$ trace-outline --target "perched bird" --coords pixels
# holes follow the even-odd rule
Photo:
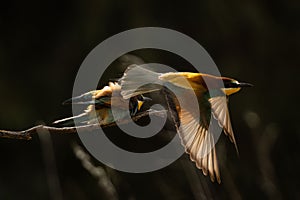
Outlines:
[[[182,143],[185,147],[186,153],[190,154],[191,160],[195,162],[197,167],[203,171],[204,175],[209,175],[211,180],[220,183],[221,181],[215,147],[214,146],[216,139],[213,134],[209,130],[210,121],[212,115],[217,120],[224,132],[234,144],[237,150],[236,142],[230,120],[227,102],[228,96],[237,92],[242,88],[253,86],[248,83],[242,83],[230,78],[224,77],[219,77],[207,74],[200,73],[180,72],[157,73],[152,70],[142,66],[136,65],[132,65],[128,67],[120,81],[122,89],[121,93],[125,99],[130,97],[163,89],[163,86],[171,86],[174,90],[179,91],[180,96],[169,96],[169,99],[173,100],[179,120],[179,125],[181,129],[178,130]],[[194,107],[187,105],[180,107],[177,98],[186,98],[185,94],[188,92],[192,92],[197,98],[199,109],[200,111],[196,112]],[[145,81],[159,80],[162,86],[158,86],[154,84],[147,84],[139,87],[141,82]],[[203,156],[202,152],[209,149],[208,153]],[[210,96],[211,89],[213,90],[214,96]],[[209,91],[207,85],[211,86]],[[201,115],[196,117],[196,113]],[[183,79],[187,81],[182,81]]]
[[[106,86],[100,90],[96,90],[90,91],[79,96],[67,100],[62,104],[75,104],[88,105],[86,110],[82,113],[76,116],[71,117],[55,121],[54,124],[62,124],[67,125],[74,122],[72,120],[76,119],[82,123],[89,124],[99,123],[102,125],[109,124],[121,119],[127,116],[128,108],[128,102],[126,105],[126,100],[120,95],[121,88],[118,83],[109,82],[108,86]],[[142,106],[145,101],[150,99],[141,95],[137,95],[130,98],[129,103],[129,112],[132,117],[140,110]],[[117,110],[117,116],[113,116],[111,108],[112,102]]]

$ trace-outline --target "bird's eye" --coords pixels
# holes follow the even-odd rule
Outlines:
[[[143,97],[140,95],[138,95],[137,98],[137,100],[143,101]]]
[[[237,88],[238,86],[238,81],[235,81],[228,80],[224,81],[224,84],[225,88]]]
[[[234,88],[238,88],[239,86],[239,82],[238,81],[234,81],[231,83],[233,89]]]

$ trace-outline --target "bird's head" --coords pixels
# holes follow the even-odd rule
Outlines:
[[[228,96],[237,92],[242,88],[245,87],[252,87],[253,85],[249,83],[246,83],[240,82],[236,80],[229,78],[223,77],[222,79],[224,84],[224,88],[223,89],[224,93]]]

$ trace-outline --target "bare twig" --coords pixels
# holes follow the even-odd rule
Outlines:
[[[77,158],[82,162],[82,166],[95,178],[98,180],[98,185],[102,191],[104,191],[107,198],[108,199],[115,200],[119,199],[118,198],[117,192],[114,186],[104,169],[100,166],[96,166],[92,163],[91,158],[84,150],[82,147],[77,144],[73,144],[73,150]]]
[[[40,125],[35,126],[26,130],[20,131],[14,131],[0,130],[0,138],[20,139],[27,140],[31,140],[33,134],[37,133],[38,130],[46,130],[50,132],[50,133],[59,134],[70,134],[75,133],[78,131],[85,131],[89,132],[101,128],[116,126],[116,122],[111,122],[113,123],[105,124],[91,124],[79,126],[69,127],[63,127],[59,128],[55,127]],[[149,115],[155,115],[153,116],[163,117],[167,111],[163,110],[158,111],[156,110],[146,110],[148,111],[141,112],[134,116],[130,119],[123,119],[118,122],[121,124],[127,124],[133,121],[137,121],[140,119]]]

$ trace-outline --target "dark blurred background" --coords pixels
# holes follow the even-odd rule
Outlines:
[[[170,1],[114,1],[108,0],[90,1],[6,1],[1,3],[0,12],[0,81],[1,103],[0,129],[17,130],[28,128],[41,122],[48,124],[57,119],[72,115],[70,107],[61,107],[61,102],[71,97],[73,84],[77,71],[87,54],[97,45],[110,36],[129,29],[147,26],[155,26],[173,29],[188,35],[201,44],[215,61],[222,75],[253,83],[255,87],[244,90],[230,98],[230,107],[233,126],[241,156],[237,156],[233,146],[225,136],[221,137],[217,145],[221,170],[222,184],[213,183],[193,166],[186,155],[169,166],[159,171],[143,174],[132,174],[120,172],[106,167],[91,158],[92,163],[104,170],[104,174],[119,199],[296,199],[300,199],[299,178],[300,129],[297,125],[299,119],[298,114],[299,91],[298,83],[300,38],[300,1],[295,0],[279,1],[187,1],[182,2]],[[0,199],[111,199],[96,178],[82,164],[74,154],[72,144],[82,145],[77,135],[52,135],[43,141],[36,135],[32,141],[24,141],[5,139],[0,140],[1,163],[0,168]],[[172,56],[160,51],[136,52],[147,62],[155,61],[172,66],[180,67],[183,63]],[[120,74],[107,74],[105,78],[116,78]],[[54,159],[50,158],[54,151]]]

